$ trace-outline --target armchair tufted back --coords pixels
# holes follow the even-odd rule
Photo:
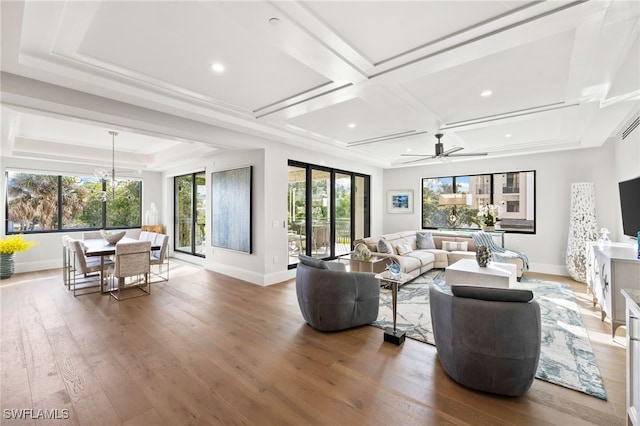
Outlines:
[[[337,264],[337,262],[325,262],[315,259],[309,260],[300,256],[302,262],[297,265],[296,278],[296,289],[297,297],[303,318],[313,328],[323,331],[333,331],[345,329],[367,324],[375,320],[378,316],[380,284],[374,274],[361,272],[350,272],[343,270],[328,269],[336,266],[324,264]]]
[[[429,293],[433,330],[439,359],[446,373],[457,382],[474,389],[503,395],[514,396],[521,395],[529,389],[534,380],[540,355],[541,335],[541,325],[540,308],[530,291],[509,289],[466,286],[451,286],[451,293],[432,283]]]

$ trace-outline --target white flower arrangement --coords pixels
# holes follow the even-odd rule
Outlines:
[[[485,205],[480,205],[478,215],[478,216],[483,226],[495,226],[498,221],[500,221],[499,217],[502,212],[502,207],[498,205],[489,204]]]

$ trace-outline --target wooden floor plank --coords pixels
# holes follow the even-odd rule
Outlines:
[[[263,288],[185,263],[173,262],[170,281],[153,284],[152,295],[120,302],[106,295],[94,294],[75,297],[63,287],[60,269],[17,275],[0,283],[2,409],[37,408],[68,410],[69,418],[65,424],[155,425],[220,424],[256,424],[479,425],[563,425],[568,424],[623,425],[625,421],[625,330],[623,326],[612,340],[609,321],[601,321],[599,306],[594,307],[584,285],[565,277],[526,273],[531,277],[568,283],[572,286],[597,359],[609,399],[604,401],[536,379],[528,393],[518,398],[501,397],[467,389],[453,382],[441,368],[435,347],[409,339],[399,347],[383,342],[381,329],[366,326],[335,333],[320,333],[305,324],[298,308],[294,280]],[[21,424],[19,420],[3,419],[3,424]]]

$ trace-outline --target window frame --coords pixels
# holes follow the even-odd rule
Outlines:
[[[47,234],[65,232],[76,232],[93,231],[101,229],[134,229],[142,227],[142,209],[143,179],[130,177],[115,179],[118,181],[136,181],[140,182],[139,191],[139,196],[138,215],[139,223],[134,225],[120,226],[115,227],[107,226],[108,206],[108,202],[102,202],[100,212],[101,215],[100,226],[86,227],[65,227],[64,214],[63,209],[59,207],[64,204],[64,199],[63,178],[70,177],[74,179],[81,178],[93,179],[94,176],[78,173],[68,173],[40,171],[7,169],[5,172],[5,235],[26,234]],[[57,210],[56,217],[56,226],[51,229],[22,230],[17,231],[10,229],[11,222],[9,219],[9,205],[10,199],[9,195],[10,179],[10,174],[20,174],[29,175],[48,176],[57,178],[57,183],[56,206]],[[108,184],[104,178],[101,183],[101,191],[109,191]]]
[[[442,229],[440,226],[425,226],[425,205],[427,200],[425,198],[425,182],[432,180],[450,180],[453,193],[458,193],[458,184],[457,180],[460,178],[470,178],[478,176],[487,176],[491,179],[489,185],[490,191],[488,201],[489,205],[494,203],[496,193],[509,196],[521,192],[508,192],[496,191],[496,185],[500,184],[495,177],[499,175],[519,175],[532,173],[532,178],[533,188],[526,188],[527,182],[522,182],[520,178],[516,179],[518,184],[518,188],[525,186],[527,192],[532,191],[531,198],[533,205],[531,210],[533,213],[532,226],[525,229],[516,229],[512,228],[502,229],[499,230],[506,233],[521,234],[536,234],[537,222],[536,214],[537,206],[536,188],[537,170],[521,170],[517,171],[494,172],[459,175],[424,177],[421,180],[421,229]],[[460,227],[461,230],[481,230],[480,226],[474,227]],[[507,200],[502,199],[504,203],[502,215],[507,212],[506,207]],[[503,183],[514,182],[514,179],[505,179]],[[460,191],[460,193],[470,193],[467,191]],[[512,189],[513,185],[507,187]],[[476,197],[476,194],[471,195]]]

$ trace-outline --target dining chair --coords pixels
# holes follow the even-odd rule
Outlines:
[[[117,243],[115,251],[115,261],[113,267],[112,282],[110,294],[119,301],[134,297],[142,296],[150,294],[150,265],[151,241],[136,241],[132,242]],[[128,295],[125,297],[124,292]]]
[[[101,291],[101,286],[103,278],[103,272],[100,258],[96,257],[85,257],[85,248],[81,240],[73,240],[68,241],[71,248],[71,253],[72,262],[70,266],[70,287],[73,291],[74,296],[92,293]],[[112,265],[112,261],[108,259],[104,259],[104,263],[105,269]],[[99,289],[94,290],[95,286]]]
[[[72,239],[67,235],[62,235],[62,265],[63,283],[68,290],[70,289],[71,277],[72,252],[70,242]]]
[[[165,234],[157,234],[154,244],[154,246],[159,246],[160,249],[152,251],[150,259],[151,273],[165,281],[169,281],[169,267],[168,246],[169,236]],[[154,266],[157,266],[157,272],[154,272]]]

